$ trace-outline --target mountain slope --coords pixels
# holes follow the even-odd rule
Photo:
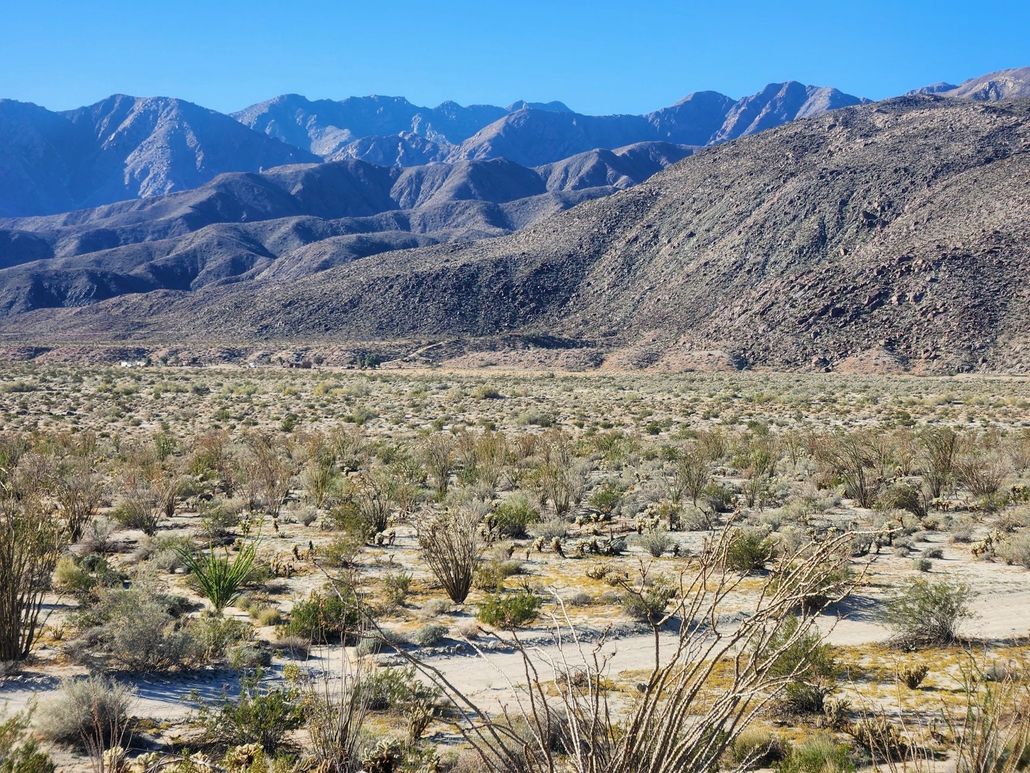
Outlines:
[[[520,110],[500,118],[467,139],[448,156],[449,160],[504,157],[525,165],[538,165],[557,161],[567,156],[595,148],[609,148],[645,141],[662,140],[676,144],[702,146],[754,133],[792,121],[866,101],[832,89],[805,85],[793,81],[768,86],[759,93],[736,101],[716,92],[700,92],[689,96],[676,105],[645,115],[587,116],[569,112],[548,112],[530,109]]]
[[[607,353],[613,363],[678,367],[716,350],[737,364],[785,367],[841,367],[877,359],[921,371],[1030,370],[1030,101],[986,103],[914,97],[841,110],[701,151],[639,186],[581,206],[503,238],[385,253],[290,282],[207,287],[195,292],[127,296],[80,309],[20,315],[4,322],[6,334],[42,336],[253,340],[449,339],[513,333],[560,336]]]
[[[355,160],[278,167],[265,173],[225,174],[196,189],[60,215],[0,220],[0,311],[23,311],[45,306],[82,305],[119,295],[164,289],[193,290],[214,283],[299,276],[380,252],[444,241],[461,241],[503,235],[573,205],[638,183],[689,153],[689,149],[664,143],[646,143],[612,151],[592,151],[551,166],[533,170],[502,159],[402,168],[378,166]]]
[[[225,115],[177,99],[161,98],[143,99],[116,95],[93,105],[58,114],[33,105],[0,99],[0,216],[53,213],[88,207],[122,199],[144,197],[195,187],[224,172],[257,170],[282,164],[317,160],[315,156],[248,129]]]

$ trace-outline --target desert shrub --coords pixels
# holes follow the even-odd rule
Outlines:
[[[423,557],[451,600],[456,603],[464,602],[471,588],[480,553],[479,525],[483,514],[473,505],[463,505],[439,514],[427,514],[417,524],[419,545]]]
[[[22,483],[5,481],[0,469],[0,590],[0,663],[20,660],[28,656],[40,633],[44,597],[50,586],[51,576],[68,539],[67,533],[57,518],[45,509],[32,478]]]
[[[897,483],[884,490],[877,499],[876,504],[877,509],[885,511],[898,510],[904,510],[920,518],[925,518],[927,514],[927,503],[921,492],[913,486],[905,483]]]
[[[909,665],[900,670],[899,677],[904,684],[910,689],[917,689],[925,679],[929,672],[929,667],[925,664]]]
[[[678,514],[679,527],[685,531],[706,531],[713,528],[714,522],[713,516],[698,507],[684,507]]]
[[[499,538],[521,539],[527,536],[527,526],[537,521],[539,517],[539,511],[532,507],[525,496],[514,496],[501,503],[486,517],[485,521],[492,535]]]
[[[671,485],[674,501],[678,501],[683,497],[688,497],[694,506],[698,505],[698,500],[711,480],[710,459],[704,448],[699,443],[692,443],[681,450],[680,454],[675,466],[672,478]]]
[[[774,555],[775,545],[766,535],[764,530],[750,527],[736,527],[727,542],[724,558],[725,565],[728,569],[748,574],[761,571]]]
[[[675,543],[672,537],[663,529],[655,529],[645,533],[639,537],[638,541],[642,548],[652,556],[657,558],[670,551]]]
[[[382,584],[384,599],[389,606],[394,607],[398,607],[403,606],[411,590],[413,580],[413,576],[409,573],[402,570],[387,573],[382,579]]]
[[[485,385],[480,385],[473,390],[472,395],[473,398],[479,400],[489,400],[502,399],[503,397],[502,393],[498,390],[496,388]]]
[[[203,661],[208,662],[222,660],[228,657],[231,651],[239,645],[251,641],[254,633],[251,625],[242,620],[218,615],[204,614],[192,622],[189,629],[203,655]]]
[[[932,498],[939,498],[951,488],[955,477],[955,466],[957,458],[959,441],[958,435],[948,427],[928,429],[920,438],[922,447],[923,479]]]
[[[768,768],[783,760],[789,752],[789,744],[779,736],[766,729],[751,727],[742,731],[733,742],[730,748],[730,759],[740,769],[750,770],[757,768]]]
[[[261,685],[261,673],[257,673],[242,680],[240,694],[235,698],[224,696],[213,705],[202,704],[198,712],[198,721],[203,730],[204,742],[224,748],[246,744],[258,744],[266,753],[274,753],[287,745],[289,734],[303,725],[303,712],[296,689],[284,687],[265,687]]]
[[[105,491],[103,480],[99,474],[93,470],[87,460],[73,457],[62,460],[56,465],[48,481],[55,497],[59,504],[72,542],[78,542],[85,530],[96,514],[103,500]]]
[[[971,451],[960,455],[955,464],[955,477],[976,497],[991,497],[999,491],[1004,480],[1010,469],[1006,459],[999,453],[992,451]]]
[[[53,580],[55,588],[63,592],[70,593],[84,601],[95,600],[97,589],[120,586],[125,579],[125,575],[114,568],[106,558],[97,554],[89,554],[80,558],[71,556],[62,557],[55,567]]]
[[[191,574],[201,593],[212,605],[216,613],[221,613],[225,607],[231,605],[239,596],[245,583],[252,577],[256,555],[256,545],[252,542],[247,542],[231,560],[227,549],[222,556],[213,549],[199,555],[185,547],[180,548],[180,558]]]
[[[830,735],[815,735],[792,747],[779,767],[780,773],[850,773],[855,770],[855,765],[851,760],[848,746],[836,742]]]
[[[432,623],[428,623],[415,630],[411,635],[411,641],[418,646],[428,647],[436,645],[445,638],[448,630],[446,626]]]
[[[134,700],[134,694],[128,687],[104,677],[95,676],[82,679],[68,679],[63,682],[59,694],[49,702],[39,718],[38,729],[46,740],[93,753],[99,748],[101,752],[115,744],[124,744],[128,730],[128,712]]]
[[[737,492],[732,485],[713,481],[708,484],[703,491],[699,504],[701,508],[713,513],[726,513],[732,510],[735,497]]]
[[[452,438],[443,434],[434,434],[425,440],[419,450],[419,456],[439,496],[445,495],[448,489],[451,475],[455,464],[455,444]]]
[[[780,699],[781,706],[788,712],[799,714],[823,712],[825,700],[830,691],[837,669],[836,661],[831,646],[823,643],[821,635],[815,630],[800,632],[798,618],[787,620],[771,639],[768,646],[773,650],[783,649],[771,669],[771,673],[788,680]]]
[[[558,517],[566,515],[572,507],[581,501],[585,485],[585,466],[576,458],[573,440],[564,431],[551,431],[541,443],[541,462],[536,472],[536,481],[544,500],[549,501]]]
[[[623,487],[611,482],[606,482],[592,492],[588,499],[588,505],[606,518],[613,515],[618,508],[622,500],[624,493]]]
[[[932,567],[932,560],[921,557],[913,560],[913,567],[916,571],[925,573],[931,571]]]
[[[352,480],[349,491],[350,501],[354,509],[357,525],[367,542],[377,534],[387,529],[389,522],[389,517],[394,505],[393,494],[395,482],[390,474],[381,468],[370,472],[363,472]]]
[[[995,546],[997,555],[1009,564],[1018,565],[1030,569],[1030,533],[1010,535]]]
[[[491,560],[482,562],[477,566],[474,581],[475,587],[486,591],[501,592],[504,588],[504,582],[507,577],[519,574],[521,567],[520,562],[513,560]]]
[[[324,593],[312,592],[308,598],[295,604],[289,614],[289,618],[284,631],[284,635],[302,637],[313,643],[319,644],[340,641],[350,632],[355,630],[359,620],[357,599],[352,590],[345,589],[337,592],[331,590]]]
[[[180,618],[181,608],[179,600],[158,593],[144,581],[126,588],[108,589],[102,591],[96,604],[80,613],[77,622],[83,634],[70,654],[88,663],[92,661],[133,672],[153,672],[187,667],[202,659],[202,652],[184,620]]]
[[[54,773],[56,767],[48,754],[42,750],[28,732],[32,712],[18,713],[6,718],[0,717],[0,773]]]
[[[221,498],[217,498],[201,503],[198,509],[201,520],[201,531],[210,541],[215,542],[224,539],[229,532],[240,524],[240,516],[242,503],[229,501]]]
[[[886,609],[886,621],[894,636],[895,643],[907,647],[924,647],[949,645],[956,640],[958,624],[971,616],[969,604],[972,595],[968,585],[944,579],[933,582],[920,578],[911,581],[888,601]]]
[[[555,539],[564,539],[568,534],[568,524],[563,518],[552,518],[545,521],[539,522],[534,525],[533,530],[534,535],[549,543]]]
[[[819,455],[835,476],[844,485],[847,496],[853,499],[862,507],[871,507],[875,501],[881,484],[881,473],[877,464],[876,449],[873,439],[868,434],[856,432],[847,434],[840,434],[828,439],[820,446]]]
[[[631,618],[656,626],[664,617],[669,604],[676,593],[676,589],[667,578],[661,576],[652,579],[642,578],[638,585],[633,586],[623,583],[623,592],[621,598],[621,605],[624,610]]]
[[[403,708],[407,703],[434,700],[439,693],[437,689],[420,681],[413,666],[380,668],[362,678],[358,687],[369,711],[385,711]]]
[[[512,594],[498,593],[489,594],[480,604],[477,613],[477,618],[485,624],[494,627],[510,630],[524,626],[535,620],[543,601],[531,592],[524,590]]]

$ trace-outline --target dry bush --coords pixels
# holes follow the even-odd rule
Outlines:
[[[21,660],[28,656],[40,633],[44,619],[44,597],[50,586],[52,574],[68,540],[66,530],[58,517],[45,506],[41,488],[44,482],[31,476],[12,476],[0,469],[0,663]]]
[[[923,478],[932,498],[936,499],[947,493],[952,487],[955,477],[955,467],[959,449],[959,437],[954,431],[946,427],[928,429],[921,435]]]
[[[877,464],[876,447],[867,433],[854,432],[827,438],[819,447],[818,456],[844,484],[847,496],[855,500],[860,507],[873,507],[882,482]]]
[[[453,602],[462,603],[466,599],[474,581],[476,567],[481,552],[480,525],[485,513],[481,507],[470,504],[456,507],[440,513],[427,512],[417,520],[418,541],[422,556]]]

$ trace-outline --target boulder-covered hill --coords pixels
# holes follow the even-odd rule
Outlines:
[[[717,360],[740,367],[909,369],[926,372],[1030,370],[1030,100],[984,103],[919,96],[848,108],[701,151],[640,185],[530,226],[508,237],[386,253],[297,280],[129,296],[79,309],[33,312],[7,319],[1,329],[24,338],[254,341],[413,340],[424,342],[513,334],[559,337],[566,346],[590,347],[612,364],[688,367]]]

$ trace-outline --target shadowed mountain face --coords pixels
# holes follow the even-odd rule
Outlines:
[[[296,262],[321,266],[333,250],[363,249],[333,236],[305,248],[308,254],[277,259],[285,274],[274,281],[213,282],[195,290],[127,295],[76,309],[42,310],[8,316],[2,326],[7,336],[200,340],[443,340],[512,334],[554,336],[596,349],[620,364],[683,367],[714,351],[735,364],[799,368],[845,367],[872,361],[924,371],[1030,370],[1030,100],[987,103],[921,96],[844,109],[699,151],[644,183],[533,223],[509,236],[472,242],[422,246],[351,260],[314,274],[285,270]],[[429,201],[444,185],[428,181],[403,190],[412,201]],[[40,279],[33,289],[53,293],[57,280]],[[542,177],[560,179],[565,172],[552,166]],[[58,289],[68,295],[80,287],[68,281]],[[301,220],[284,229],[314,227]]]
[[[570,206],[634,185],[689,154],[691,149],[666,143],[645,143],[614,150],[593,151],[533,169],[501,159],[402,168],[379,166],[356,160],[279,167],[264,173],[225,174],[196,189],[59,215],[0,220],[0,309],[7,311],[91,303],[118,295],[162,289],[193,290],[213,283],[298,277],[376,253],[446,241],[462,241],[503,235]]]
[[[248,129],[225,115],[176,99],[114,96],[94,105],[58,114],[30,104],[0,99],[0,216],[50,213],[94,206],[122,199],[151,196],[200,185],[222,172],[258,170],[283,164],[318,160],[314,155]]]

